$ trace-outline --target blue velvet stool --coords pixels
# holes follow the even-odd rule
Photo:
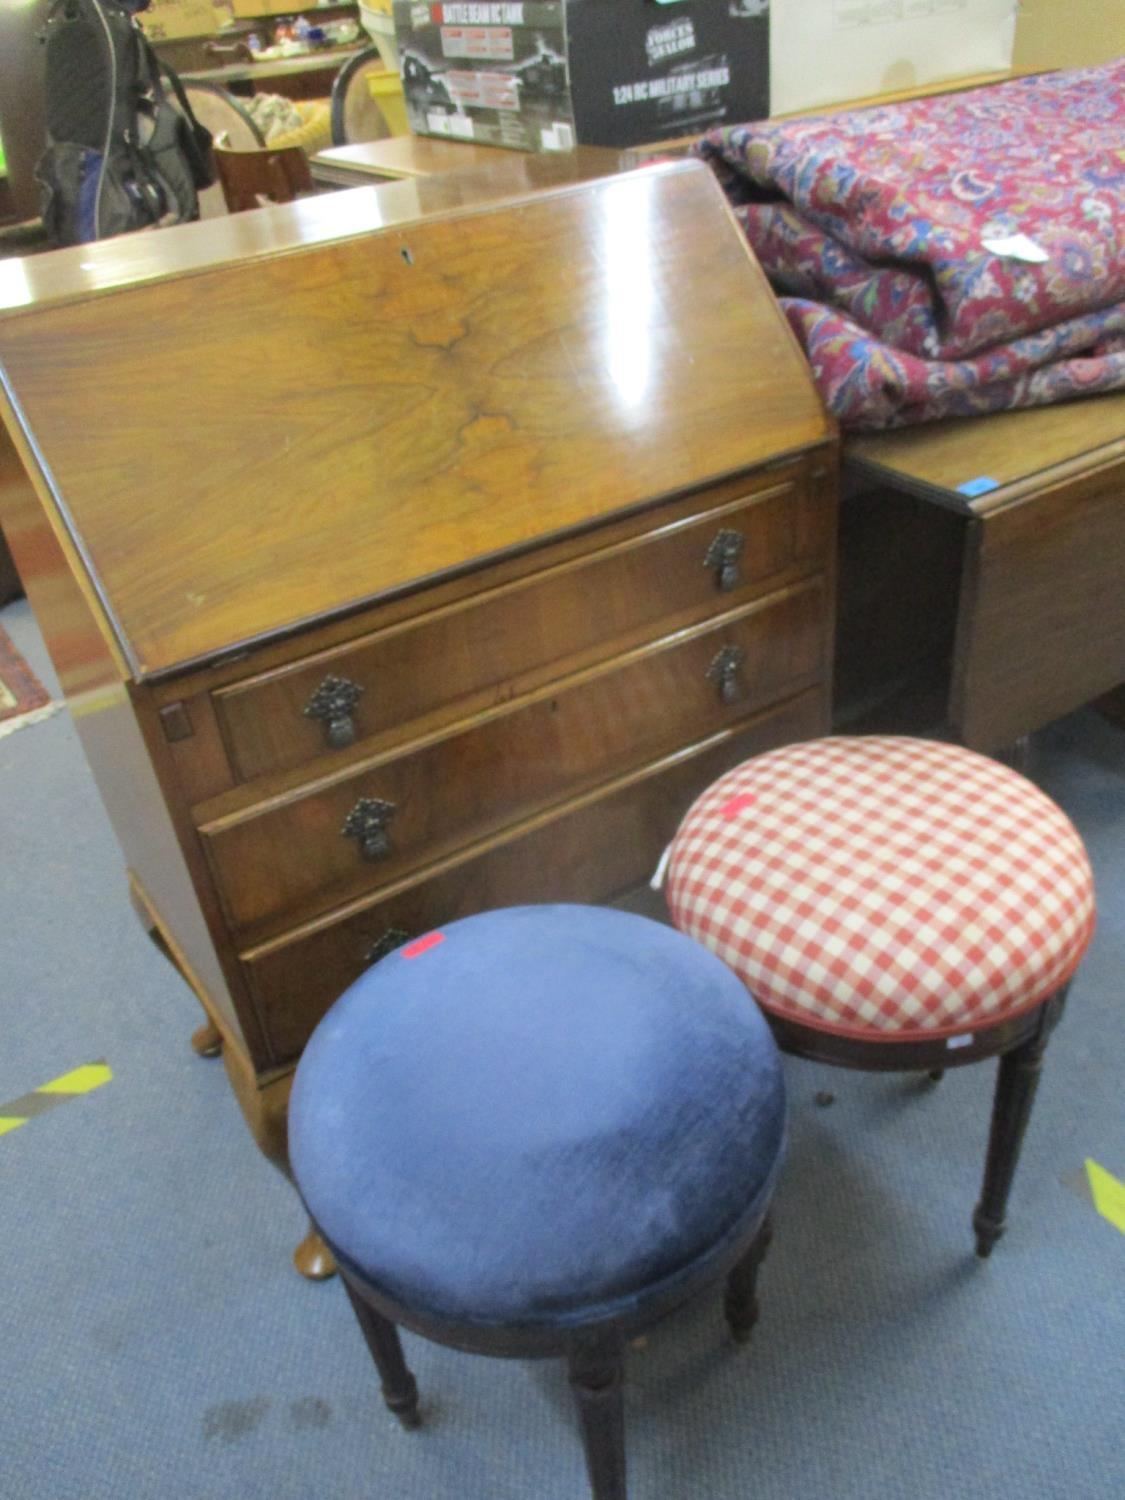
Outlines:
[[[779,1057],[767,1025],[730,969],[692,940],[646,918],[588,906],[538,906],[497,911],[452,923],[385,956],[345,993],[319,1025],[299,1064],[290,1105],[290,1157],[309,1214],[331,1248],[380,1375],[386,1403],[407,1427],[419,1422],[417,1388],[403,1358],[396,1324],[468,1352],[520,1357],[565,1356],[579,1410],[595,1500],[624,1500],[625,1478],[622,1378],[624,1343],[703,1288],[726,1280],[726,1316],[735,1339],[746,1340],[756,1317],[755,1278],[768,1239],[767,1212],[784,1147],[785,1111]]]

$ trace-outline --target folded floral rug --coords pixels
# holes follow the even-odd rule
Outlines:
[[[706,136],[699,150],[710,160],[809,357],[822,396],[846,426],[871,428],[1052,401],[1125,386],[1125,58],[1101,67],[1024,79],[984,89],[806,119],[725,127]]]

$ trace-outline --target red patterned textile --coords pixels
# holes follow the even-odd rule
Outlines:
[[[1020,80],[989,88],[816,118],[725,127],[708,135],[699,149],[713,164],[807,351],[825,401],[848,427],[876,427],[1045,402],[1125,385],[1125,58],[1101,67]],[[1041,264],[988,248],[983,242],[1017,236],[1045,255]]]
[[[1090,940],[1096,918],[1092,877],[1080,836],[1056,804],[1023,777],[990,759],[957,746],[898,737],[841,737],[794,745],[756,757],[719,779],[692,806],[673,842],[665,885],[674,923],[734,968],[763,1009],[816,1030],[879,1041],[927,1040],[989,1028],[1043,1001],[1073,974]]]
[[[782,296],[780,302],[805,352],[822,399],[847,430],[877,430],[956,416],[982,415],[997,411],[1038,406],[1125,388],[1125,305],[1065,323],[957,362],[926,360],[901,353],[867,333],[853,321],[824,305]]]

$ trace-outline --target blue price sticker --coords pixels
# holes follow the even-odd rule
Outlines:
[[[979,476],[958,485],[958,492],[970,498],[976,497],[990,492],[1000,487],[999,482],[988,476]]]

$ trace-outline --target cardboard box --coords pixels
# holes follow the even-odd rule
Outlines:
[[[298,0],[229,0],[231,13],[235,18],[253,20],[280,17],[294,19],[297,15],[304,14],[312,23],[316,25],[317,0],[306,0],[305,5]]]
[[[213,4],[211,0],[150,0],[150,6],[136,18],[151,42],[155,42],[215,35],[227,13]]]
[[[393,0],[400,68],[413,132],[528,150],[569,150],[577,143],[623,147],[702,132],[714,125],[765,117],[769,112],[769,0],[526,0],[522,3],[463,3],[459,0]]]

